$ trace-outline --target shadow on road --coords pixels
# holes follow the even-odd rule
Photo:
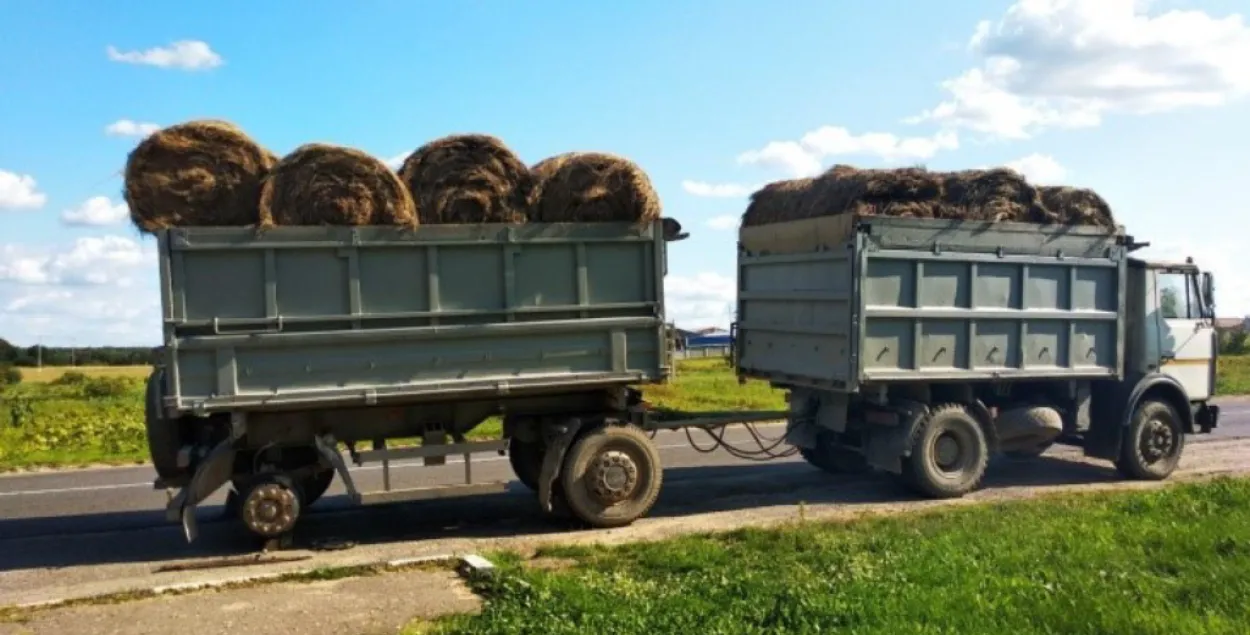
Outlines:
[[[0,520],[0,571],[178,560],[255,552],[259,544],[218,506],[199,509],[200,535],[194,544],[186,544],[179,525],[166,523],[160,511],[93,514],[71,517]],[[317,503],[301,521],[294,547],[309,547],[318,542],[336,539],[368,544],[460,538],[492,538],[565,532],[576,527],[541,515],[532,494],[517,484],[507,493],[448,500],[358,508],[350,506],[344,496],[330,496]],[[888,475],[832,476],[796,460],[773,463],[671,468],[664,471],[665,487],[651,518],[678,518],[698,514],[802,503],[860,505],[918,500],[916,496],[896,485]],[[1093,465],[1044,456],[1030,461],[994,460],[986,476],[984,488],[1073,485],[1113,481],[1119,478],[1109,466]]]

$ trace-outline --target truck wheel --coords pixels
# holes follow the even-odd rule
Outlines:
[[[987,468],[989,451],[984,431],[974,416],[961,404],[950,403],[935,407],[918,426],[911,440],[910,455],[902,460],[902,475],[904,483],[921,494],[936,498],[954,498],[962,496],[978,487]]]
[[[241,496],[239,514],[246,528],[255,535],[268,539],[281,537],[293,529],[301,511],[300,497],[289,478],[278,476],[263,476],[252,481]]]
[[[1116,463],[1117,470],[1127,478],[1138,480],[1164,480],[1175,470],[1183,450],[1185,438],[1180,419],[1173,407],[1165,401],[1150,399],[1139,403],[1130,422],[1121,446],[1121,457]]]
[[[508,454],[509,461],[514,472],[520,482],[526,487],[533,491],[537,492],[544,454],[544,448],[541,442],[531,442],[523,441],[514,436],[509,439]]]
[[[799,453],[809,464],[825,472],[832,474],[856,474],[866,472],[869,468],[864,456],[852,450],[835,445],[827,432],[820,432],[817,436],[817,448],[800,448]]]
[[[648,513],[657,500],[661,488],[662,472],[659,453],[645,432],[634,426],[609,425],[587,433],[570,448],[565,458],[561,475],[564,497],[572,514],[593,527],[604,528],[625,526]]]

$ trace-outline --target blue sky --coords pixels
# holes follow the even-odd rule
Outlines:
[[[153,245],[125,222],[120,177],[126,154],[149,127],[202,117],[231,119],[278,154],[311,140],[346,144],[391,159],[443,134],[477,131],[501,136],[528,164],[567,150],[602,150],[630,156],[647,170],[661,195],[666,214],[682,221],[693,239],[671,246],[668,286],[673,315],[682,326],[725,324],[733,294],[734,224],[752,187],[840,162],[869,167],[922,163],[938,170],[1010,164],[1038,181],[1093,187],[1106,197],[1131,233],[1155,244],[1161,257],[1193,256],[1218,275],[1220,313],[1250,314],[1250,273],[1235,257],[1250,247],[1245,221],[1246,148],[1250,143],[1250,27],[1232,0],[992,0],[964,3],[788,1],[783,11],[760,2],[641,2],[623,4],[558,2],[303,2],[126,5],[110,2],[0,2],[0,336],[20,343],[156,345],[160,337]]]

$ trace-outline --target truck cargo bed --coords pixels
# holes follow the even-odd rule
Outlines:
[[[282,227],[259,231],[242,228],[187,228],[166,230],[158,234],[167,375],[165,407],[173,412],[302,407],[548,393],[660,380],[669,372],[663,306],[664,236],[659,221],[650,224],[578,223],[425,226],[413,230],[385,227]]]
[[[784,385],[855,391],[863,384],[900,381],[957,381],[1040,378],[1119,378],[1123,371],[1124,292],[1127,254],[1122,233],[1083,227],[1044,227],[1040,225],[842,215],[742,228],[738,258],[738,318],[735,360],[738,373]]]

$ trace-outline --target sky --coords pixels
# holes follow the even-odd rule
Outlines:
[[[1093,188],[1107,200],[1130,234],[1153,245],[1145,256],[1194,260],[1215,273],[1220,316],[1250,315],[1250,283],[1246,148],[1250,146],[1250,33],[1245,4],[1235,0],[988,0],[961,2],[789,0],[783,6],[742,0],[640,0],[628,3],[403,2],[382,0],[138,5],[101,1],[0,0],[0,337],[25,345],[159,345],[162,340],[154,242],[129,225],[120,176],[128,153],[143,136],[164,125],[205,117],[231,120],[279,155],[313,140],[352,146],[391,161],[446,133],[481,132],[498,136],[528,164],[567,150],[599,150],[627,156],[648,171],[667,215],[680,221],[692,238],[669,246],[668,316],[685,329],[729,324],[732,314],[737,221],[754,189],[770,181],[814,174],[837,162],[864,167],[926,166],[941,171],[1007,165],[1034,181]]]

